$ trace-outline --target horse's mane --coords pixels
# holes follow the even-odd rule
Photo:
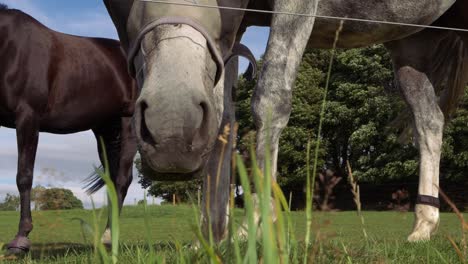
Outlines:
[[[8,8],[8,6],[6,4],[0,3],[0,10],[7,10]]]

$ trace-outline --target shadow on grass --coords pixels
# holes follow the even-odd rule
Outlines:
[[[7,253],[7,245],[0,249],[4,252],[0,252],[1,260],[9,260],[20,259],[26,257],[30,258],[31,260],[54,259],[59,259],[71,256],[90,256],[95,254],[94,250],[94,246],[90,244],[72,243],[59,242],[57,243],[34,243],[28,253],[20,256],[10,256],[6,255],[2,256],[2,253]],[[120,243],[120,250],[123,254],[136,251],[137,249],[149,252],[151,247],[144,243]],[[167,241],[159,242],[152,245],[153,250],[156,252],[173,252],[177,249],[176,243]],[[187,242],[179,245],[185,248],[191,248],[195,243]]]
[[[30,251],[26,254],[17,256],[15,256],[16,258],[29,257],[32,259],[41,259],[45,257],[54,257],[58,258],[66,256],[71,254],[78,255],[88,253],[93,251],[93,245],[88,245],[77,243],[34,243],[31,247]],[[7,246],[2,247],[3,253],[7,254]]]

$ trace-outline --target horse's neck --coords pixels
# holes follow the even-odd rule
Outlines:
[[[123,47],[126,51],[129,43],[126,30],[127,30],[127,23],[134,0],[104,0],[105,5],[111,17],[118,32],[119,37]]]

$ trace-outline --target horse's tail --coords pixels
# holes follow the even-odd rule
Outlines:
[[[463,97],[468,79],[468,47],[458,35],[454,33],[450,33],[439,45],[431,55],[428,75],[431,80],[438,98],[438,104],[445,117],[445,123],[446,125],[456,111],[460,101]],[[405,111],[398,116],[393,122],[393,126],[404,127],[403,131],[400,135],[399,142],[402,143],[408,142],[412,134],[412,126],[409,125],[411,116]]]
[[[439,105],[445,117],[446,121],[450,120],[451,116],[457,109],[460,102],[463,97],[468,79],[468,48],[461,38],[453,32],[448,38],[448,40],[441,45],[440,55],[436,56],[438,60],[441,60],[440,66],[436,70],[434,75],[436,80],[436,87],[441,87],[436,91],[439,95]]]
[[[99,174],[98,171],[103,169],[102,165],[101,167],[98,168],[92,173],[84,180],[85,186],[82,188],[86,189],[86,193],[89,195],[91,195],[95,193],[105,186],[105,182],[104,181]]]

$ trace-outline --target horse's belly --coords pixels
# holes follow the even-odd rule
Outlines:
[[[362,19],[380,21],[398,22],[402,23],[424,25],[430,25],[445,12],[456,1],[454,0],[374,0],[370,1],[354,0],[321,0],[319,4],[318,14],[327,16],[357,18]],[[352,21],[345,21],[339,37],[338,47],[349,48],[365,46],[376,43],[381,43],[402,38],[424,29],[420,27],[414,27]],[[321,18],[317,18],[314,25],[313,33],[309,42],[309,46],[319,48],[329,48],[333,46],[335,34],[340,24],[339,20]]]
[[[41,131],[53,133],[61,133],[59,134],[73,133],[88,130],[94,128],[100,127],[124,116],[122,112],[122,107],[118,105],[105,105],[97,106],[93,104],[86,104],[82,102],[76,108],[71,104],[59,109],[62,111],[52,111],[41,119]]]
[[[118,89],[111,83],[107,86],[97,86],[93,84],[87,85],[84,83],[74,86],[68,86],[67,93],[61,96],[57,96],[55,100],[50,103],[48,110],[41,118],[41,131],[60,134],[73,133],[87,130],[101,126],[125,115],[124,111],[126,105],[124,100]],[[65,86],[60,88],[65,89]]]

